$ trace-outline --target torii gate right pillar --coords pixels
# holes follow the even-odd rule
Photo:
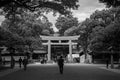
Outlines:
[[[72,51],[72,42],[73,41],[69,40],[69,62],[73,62]]]

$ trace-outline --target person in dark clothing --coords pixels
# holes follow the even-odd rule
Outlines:
[[[106,58],[106,68],[110,67],[109,66],[109,58]]]
[[[13,69],[15,66],[15,60],[12,56],[11,58],[11,68]]]
[[[24,57],[23,62],[24,69],[26,72],[28,61],[26,57]]]
[[[19,59],[19,66],[21,69],[22,61],[21,56]]]
[[[6,61],[4,57],[3,59],[2,62],[3,60],[3,65],[5,65]]]
[[[63,74],[63,72],[64,60],[61,55],[60,58],[58,60],[58,64],[60,73]]]

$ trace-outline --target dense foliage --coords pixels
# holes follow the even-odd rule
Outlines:
[[[113,52],[114,53],[119,53],[120,49],[120,34],[119,36],[120,32],[120,18],[119,14],[120,8],[118,7],[116,8],[112,8],[104,10],[98,11],[98,10],[93,13],[90,17],[90,18],[87,19],[80,24],[82,25],[79,25],[79,29],[78,30],[80,34],[79,40],[78,41],[78,45],[80,45],[82,47],[83,51],[86,55],[87,58],[87,53],[91,53],[91,52],[95,54],[93,55],[98,55],[95,53],[111,53],[111,49]]]
[[[33,44],[37,44],[40,48],[41,44],[40,34],[41,36],[41,34],[46,35],[50,35],[52,32],[53,34],[53,31],[50,27],[52,26],[52,22],[51,24],[47,19],[48,18],[44,19],[45,21],[43,22],[42,23],[43,19],[40,19],[38,15],[38,18],[35,13],[30,13],[30,12],[28,13],[23,13],[19,15],[15,15],[15,16],[8,19],[6,18],[3,22],[1,26],[1,28],[5,29],[10,31],[13,35],[16,34],[23,38],[25,42],[26,45],[31,46],[31,44],[33,48]],[[49,31],[49,34],[45,34],[43,32],[45,29]],[[6,37],[5,35],[4,37]]]
[[[39,10],[41,12],[46,12],[47,10],[47,12],[51,11],[55,11],[56,13],[56,11],[61,13],[62,14],[68,14],[70,11],[70,9],[77,9],[79,5],[77,4],[78,2],[78,0],[0,0],[0,8],[1,8],[7,13],[5,14],[9,13],[7,14],[16,13],[17,13],[17,10],[22,9],[26,9],[32,11],[38,11]]]
[[[63,35],[67,33],[68,29],[70,30],[70,28],[75,27],[79,26],[78,25],[78,19],[77,18],[72,16],[73,15],[68,15],[70,16],[59,16],[55,25],[56,25],[57,29],[59,30],[59,34],[63,36]],[[66,30],[67,30],[67,31],[66,32]]]
[[[116,7],[120,6],[120,0],[98,0],[102,3],[106,3],[104,4],[108,7]]]

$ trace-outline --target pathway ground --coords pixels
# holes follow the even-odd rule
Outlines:
[[[105,65],[99,64],[100,65],[96,64],[65,64],[64,69],[64,73],[61,75],[59,72],[57,64],[31,64],[27,67],[29,68],[25,71],[23,69],[19,69],[18,65],[14,70],[11,70],[11,69],[5,72],[1,72],[0,75],[3,74],[5,75],[0,76],[0,80],[119,80],[120,78],[119,74],[120,76],[119,70],[117,71],[111,69],[107,69],[106,70]],[[4,74],[5,73],[7,74]]]

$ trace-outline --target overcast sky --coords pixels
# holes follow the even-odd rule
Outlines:
[[[105,5],[103,3],[99,3],[99,1],[97,0],[79,0],[80,7],[79,8],[79,9],[73,12],[74,16],[78,17],[79,21],[82,21],[86,19],[84,18],[88,18],[90,15],[91,14],[96,10],[101,10],[105,8]]]
[[[87,17],[88,19],[90,15],[96,10],[101,10],[105,8],[105,5],[101,3],[100,4],[98,0],[79,0],[79,2],[80,6],[78,10],[73,11],[73,15],[78,18],[79,21],[82,21],[86,19]],[[51,21],[49,22],[52,22],[54,24],[56,21],[57,17],[53,17],[53,15],[51,13],[47,15],[49,20]],[[1,22],[5,19],[3,17],[0,17],[0,22]],[[55,27],[54,30],[56,30]],[[54,27],[55,26],[53,26],[53,27]]]

